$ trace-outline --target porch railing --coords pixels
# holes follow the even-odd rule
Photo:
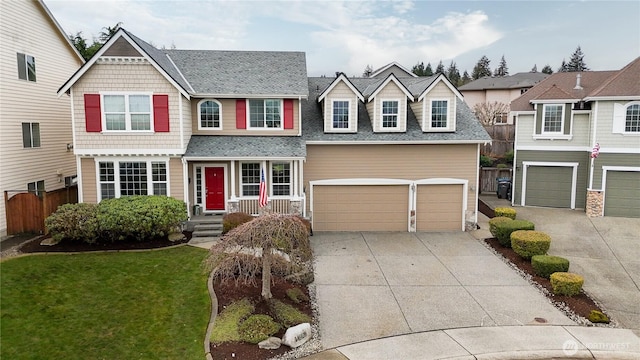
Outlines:
[[[290,199],[286,198],[273,198],[269,200],[269,205],[272,212],[277,213],[281,213],[286,214],[290,213]],[[259,208],[258,199],[239,199],[239,210],[246,213],[250,214],[255,215],[259,214]]]

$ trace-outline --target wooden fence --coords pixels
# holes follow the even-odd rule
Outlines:
[[[503,157],[506,152],[514,149],[515,129],[515,125],[503,124],[505,125],[490,125],[484,126],[485,129],[492,138],[492,144],[489,144],[481,146],[481,154],[490,156],[491,157]]]
[[[481,167],[480,170],[479,181],[479,185],[480,193],[489,192],[496,193],[497,189],[497,183],[496,178],[507,178],[512,179],[512,169],[510,168]]]
[[[25,191],[4,191],[5,207],[6,211],[7,235],[11,235],[21,233],[45,233],[44,220],[51,214],[57,210],[58,206],[68,203],[77,203],[78,195],[77,186],[69,187],[47,192],[43,191],[41,197],[33,193]],[[10,196],[10,192],[15,194]]]

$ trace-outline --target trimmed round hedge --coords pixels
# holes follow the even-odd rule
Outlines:
[[[494,215],[497,217],[506,217],[514,220],[516,219],[516,215],[517,213],[515,209],[508,207],[498,207],[494,209]]]
[[[500,224],[508,222],[513,220],[507,217],[495,217],[489,220],[489,229],[492,235],[497,238],[497,228]]]
[[[564,272],[557,272],[550,275],[550,282],[552,286],[553,293],[557,295],[574,296],[579,294],[581,290],[584,283],[583,277],[579,275],[574,273]]]
[[[562,257],[557,256],[545,255],[535,255],[531,257],[531,263],[534,270],[537,275],[548,279],[550,275],[556,272],[567,272],[570,264],[569,260]]]
[[[525,259],[531,259],[532,256],[537,255],[545,255],[549,249],[551,240],[550,236],[543,232],[531,230],[518,230],[510,233],[511,244],[512,250]]]
[[[514,220],[507,218],[509,220],[502,220],[496,223],[494,223],[495,231],[494,235],[498,241],[501,245],[507,247],[511,247],[511,235],[514,231],[523,230],[535,230],[535,226],[532,222],[525,220]]]

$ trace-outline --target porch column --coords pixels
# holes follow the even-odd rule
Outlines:
[[[182,165],[183,169],[183,193],[184,201],[186,205],[187,209],[187,215],[189,216],[193,215],[190,203],[189,192],[189,183],[188,164],[185,158],[181,158]]]
[[[235,161],[231,159],[230,164],[229,185],[231,190],[230,193],[230,197],[227,203],[227,209],[229,213],[240,212],[239,205],[239,201],[236,196],[235,189]]]
[[[299,181],[298,174],[298,169],[299,165],[297,161],[293,161],[292,163],[293,167],[293,198],[297,198],[299,193],[298,188]]]

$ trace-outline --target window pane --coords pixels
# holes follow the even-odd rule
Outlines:
[[[290,163],[275,163],[272,166],[273,196],[286,196],[290,195]]]
[[[152,181],[156,182],[165,181],[167,180],[166,169],[166,163],[162,162],[153,162],[152,165]]]
[[[122,196],[131,195],[147,195],[147,171],[145,162],[121,162],[119,166],[120,172],[120,191]]]
[[[129,95],[129,111],[133,113],[143,112],[146,113],[150,113],[150,101],[148,95]]]
[[[349,101],[333,101],[333,128],[349,128]]]
[[[101,199],[106,199],[115,198],[115,184],[111,183],[104,183],[106,184],[101,184]]]
[[[26,56],[27,65],[28,79],[30,81],[36,81],[36,75],[35,60],[33,56]]]
[[[220,109],[218,103],[211,101],[204,101],[200,106],[200,113],[201,127],[216,128],[220,127]]]
[[[545,106],[544,119],[544,127],[543,132],[562,132],[562,113],[563,105],[553,105],[551,106]]]
[[[105,116],[106,122],[106,126],[107,130],[126,130],[125,114],[106,114]]]
[[[625,132],[640,132],[640,105],[632,105],[628,107],[626,113]]]
[[[382,106],[382,126],[388,128],[392,128],[397,127],[398,106],[398,101],[383,101]]]
[[[100,178],[100,182],[104,182],[113,181],[115,180],[114,169],[114,164],[111,162],[100,162],[99,164]]]
[[[110,113],[125,113],[125,99],[123,95],[104,95],[103,100],[104,98],[104,111]]]
[[[27,188],[28,192],[36,194],[36,184],[35,182],[31,182],[27,184]]]
[[[27,80],[27,74],[26,67],[25,54],[19,53],[17,53],[17,57],[18,75],[19,79],[26,80]]]
[[[153,194],[156,195],[167,195],[166,183],[154,183],[153,186]]]
[[[150,115],[148,114],[132,114],[131,117],[131,129],[134,130],[150,130]]]
[[[31,130],[30,123],[22,123],[22,127],[23,145],[24,148],[30,148],[32,147],[31,136]]]
[[[249,125],[252,127],[264,127],[264,101],[260,100],[255,100],[251,99],[249,102]]]
[[[242,196],[255,196],[259,195],[260,171],[260,163],[243,163],[241,167],[242,187]]]
[[[447,109],[448,105],[446,100],[440,100],[436,101],[432,101],[431,122],[431,126],[435,128],[440,128],[447,127]]]
[[[202,170],[199,166],[197,169],[196,167],[196,203],[201,205],[202,201],[202,178],[201,174]]]
[[[265,100],[266,125],[267,127],[272,128],[276,128],[280,127],[280,119],[281,121],[280,112],[280,100]]]
[[[32,141],[32,146],[35,147],[40,147],[41,143],[40,142],[40,136],[39,123],[31,123],[31,129],[32,135],[31,133]]]

